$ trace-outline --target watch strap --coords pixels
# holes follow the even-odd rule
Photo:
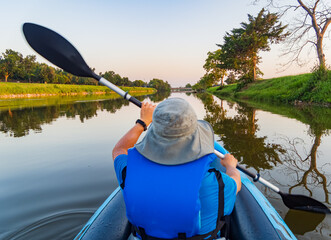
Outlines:
[[[136,124],[138,123],[139,124],[142,126],[143,126],[145,132],[147,130],[147,126],[145,122],[140,119],[137,119]]]

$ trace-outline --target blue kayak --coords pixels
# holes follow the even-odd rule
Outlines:
[[[246,240],[271,239],[297,239],[281,217],[267,199],[245,175],[241,172],[242,188],[237,196],[234,209],[231,215],[230,234],[230,239]],[[75,240],[99,239],[120,240],[128,239],[130,235],[131,227],[126,217],[125,205],[122,193],[119,186],[106,200],[99,208],[77,235]],[[224,172],[224,169],[219,162],[212,163],[214,167]]]

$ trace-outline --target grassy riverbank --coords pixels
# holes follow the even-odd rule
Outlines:
[[[110,94],[115,93],[108,88],[104,86],[82,85],[51,84],[20,83],[10,83],[0,82],[0,98],[17,98],[40,97],[54,96],[77,95],[81,95],[104,94]],[[121,87],[124,91],[128,91],[131,95],[151,94],[156,92],[156,90],[152,88],[134,87]]]
[[[304,102],[308,103],[331,104],[331,72],[329,71],[327,79],[319,81],[315,79],[319,76],[314,73],[303,74],[294,76],[288,76],[277,78],[263,80],[252,83],[237,92],[237,85],[235,84],[225,86],[224,88],[216,87],[209,88],[207,91],[217,96],[236,99],[248,99],[256,101],[260,101],[290,103]]]

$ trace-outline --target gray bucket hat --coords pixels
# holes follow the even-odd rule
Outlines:
[[[214,152],[214,135],[212,127],[208,122],[201,120],[197,120],[196,114],[190,104],[182,98],[170,98],[160,103],[153,112],[153,121],[141,142],[135,145],[138,152],[150,160],[157,163],[167,165],[175,165],[182,164],[196,160],[206,155]]]

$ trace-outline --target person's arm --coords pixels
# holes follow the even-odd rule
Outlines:
[[[143,126],[141,124],[137,123],[121,138],[115,146],[112,152],[113,161],[118,156],[122,154],[128,154],[128,149],[133,147],[136,143],[144,130]],[[147,102],[143,102],[142,105],[140,115],[140,119],[145,122],[147,126],[152,122],[152,118],[153,112],[156,106],[153,104]]]
[[[221,160],[221,164],[226,168],[226,174],[236,181],[237,189],[237,194],[241,189],[241,179],[239,171],[236,168],[238,162],[236,158],[234,158],[234,156],[230,154],[225,154],[224,158]]]

